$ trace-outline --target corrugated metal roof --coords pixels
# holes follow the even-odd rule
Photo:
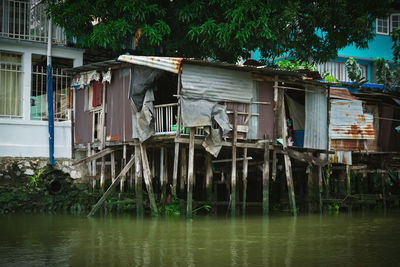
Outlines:
[[[76,73],[90,71],[95,70],[99,70],[103,69],[105,70],[111,67],[123,64],[121,62],[114,59],[115,60],[111,60],[93,63],[85,65],[79,67],[71,68],[67,68],[63,70],[67,72],[68,73]]]
[[[351,95],[347,88],[343,88],[337,87],[338,88],[333,87],[331,88],[330,89],[330,98],[344,99],[351,100],[357,100],[357,98],[355,96]]]
[[[353,100],[331,99],[330,124],[329,131],[329,135],[331,139],[375,139],[375,134],[373,126],[373,115],[363,113],[362,102],[357,100]]]
[[[142,56],[122,55],[118,57],[118,61],[126,62],[138,65],[146,66],[159,69],[170,72],[177,73],[179,72],[181,62],[183,58],[167,57],[144,56]]]
[[[255,84],[250,73],[246,72],[233,71],[214,67],[209,67],[187,64],[183,64],[182,69],[182,74],[181,78],[182,84],[182,90],[181,88],[182,95],[194,98],[208,99],[214,101],[230,101],[242,103],[249,103],[257,97],[254,93]]]

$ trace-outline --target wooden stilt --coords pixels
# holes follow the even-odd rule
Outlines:
[[[295,216],[297,215],[296,205],[295,200],[294,188],[292,174],[292,170],[290,157],[286,154],[284,155],[285,167],[285,168],[287,183],[289,197],[289,201],[292,214]]]
[[[324,213],[323,212],[323,203],[322,199],[323,195],[322,178],[322,167],[320,166],[318,166],[318,180],[319,196],[319,206],[320,214]]]
[[[158,211],[153,191],[151,173],[147,156],[146,148],[145,145],[141,144],[140,145],[141,154],[143,170],[144,178],[146,186],[148,193],[152,215],[153,217],[157,217],[158,215]]]
[[[270,171],[269,164],[269,141],[265,143],[264,155],[263,174],[263,216],[268,216],[269,210],[269,175]]]
[[[186,180],[187,172],[187,156],[186,149],[184,146],[181,150],[181,167],[180,186],[180,192],[182,195],[185,189]],[[180,199],[180,211],[182,216],[185,214],[186,210],[185,208],[183,196]]]
[[[191,126],[190,131],[189,154],[188,171],[187,195],[187,208],[186,215],[188,219],[192,219],[192,201],[193,183],[193,179],[194,159],[194,136],[196,128]]]
[[[126,174],[134,163],[134,159],[131,159],[128,163],[122,170],[118,176],[115,180],[107,190],[96,204],[92,209],[88,215],[88,217],[90,217],[94,215],[108,197],[113,191],[113,190],[121,180],[124,175],[126,175]]]
[[[247,184],[248,168],[247,149],[247,147],[246,146],[243,150],[243,169],[242,176],[243,184],[243,188],[242,213],[243,216],[246,216],[246,210],[247,192]]]
[[[91,176],[92,176],[92,164],[90,160],[87,164],[88,166],[88,175]],[[87,145],[87,157],[90,157],[91,155],[91,145],[89,142]],[[91,180],[89,181],[92,183],[94,183]]]
[[[122,164],[121,164],[123,169],[126,164],[126,151],[127,153],[126,148],[126,144],[124,144],[123,147],[123,153]],[[122,178],[120,185],[120,192],[121,194],[124,190],[124,185],[126,178],[126,173]]]
[[[308,213],[312,213],[313,211],[313,168],[315,168],[311,165],[310,165],[306,168],[308,168],[307,181],[307,207]]]
[[[136,202],[136,213],[138,217],[142,217],[143,215],[143,199],[142,182],[143,178],[142,174],[141,161],[141,154],[139,145],[135,145],[135,182]]]
[[[286,178],[287,185],[289,197],[289,201],[291,212],[293,216],[297,215],[295,199],[294,188],[292,174],[291,160],[288,154],[284,152],[284,158]],[[285,110],[284,92],[281,88],[278,92],[278,100],[279,114],[281,125],[281,134],[283,142],[283,149],[287,151],[287,126]],[[278,84],[276,79],[275,86],[279,85]]]
[[[105,180],[105,158],[103,155],[101,162],[101,169],[100,184],[100,188],[102,192],[104,192]]]
[[[165,196],[166,190],[166,180],[165,182],[166,177],[164,176],[165,174],[164,168],[165,166],[165,148],[163,147],[161,147],[160,152],[160,176],[161,192],[161,197],[160,199],[162,203],[162,214],[164,214],[165,210],[165,202],[166,194]]]
[[[182,148],[181,151],[181,170],[180,187],[180,191],[183,192],[185,188],[186,181],[187,169],[187,157],[186,148]]]
[[[346,192],[347,196],[351,196],[351,179],[350,166],[348,165],[346,165]],[[352,213],[352,200],[350,197],[350,204],[349,202],[348,212],[351,213]]]
[[[173,174],[172,192],[172,195],[175,196],[176,196],[177,178],[178,174],[179,156],[179,143],[177,142],[175,143],[174,156]]]
[[[112,183],[114,183],[115,179],[115,153],[113,152],[111,152],[111,175]]]
[[[94,191],[96,186],[97,180],[96,182],[97,170],[97,166],[96,159],[92,161],[92,176],[95,178],[91,181],[93,182],[92,187],[93,185],[93,189]],[[92,150],[91,155],[95,154],[95,152],[96,151]]]
[[[384,173],[382,173],[381,176],[382,195],[382,200],[384,212],[386,213],[387,209],[386,200],[386,188],[385,190],[386,180],[385,178],[386,174]]]
[[[271,177],[274,182],[276,180],[277,168],[277,154],[275,150],[273,150],[272,167],[272,173]]]
[[[232,150],[232,162],[231,183],[231,216],[235,218],[236,212],[236,162],[236,153],[237,133],[237,111],[235,108],[234,112],[233,125],[233,129]]]
[[[212,183],[213,175],[211,159],[211,156],[207,151],[205,156],[206,158],[205,162],[206,164],[206,184],[207,200],[210,201],[212,200],[212,188],[213,184]]]

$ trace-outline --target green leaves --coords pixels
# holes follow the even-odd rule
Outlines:
[[[112,48],[117,51],[128,45],[137,29],[142,29],[143,35],[137,48],[137,53],[152,54],[156,51],[162,51],[162,56],[171,56],[205,58],[209,57],[234,63],[241,57],[246,58],[252,50],[259,49],[265,60],[282,56],[292,56],[303,61],[321,62],[336,57],[338,49],[342,48],[349,44],[364,48],[373,37],[373,24],[375,18],[386,16],[391,4],[391,0],[383,0],[378,3],[374,0],[364,0],[362,4],[356,1],[304,0],[261,1],[257,0],[214,0],[210,1],[166,0],[162,1],[152,0],[72,0],[58,1],[44,0],[50,4],[49,10],[55,22],[65,28],[68,35],[78,37],[81,46],[93,48],[98,47]],[[100,23],[95,26],[92,25],[93,18],[98,18]],[[396,53],[400,54],[400,47]]]

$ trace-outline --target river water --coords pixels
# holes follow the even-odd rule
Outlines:
[[[178,218],[148,219],[141,220],[128,216],[114,216],[91,218],[67,215],[29,214],[14,214],[0,216],[0,265],[9,266],[209,266],[387,266],[400,266],[400,213],[385,215],[380,213],[356,214],[351,215],[344,214],[334,215],[306,215],[295,218],[289,216],[275,215],[266,220],[260,217],[238,218],[234,220],[227,218],[197,217],[190,221]]]

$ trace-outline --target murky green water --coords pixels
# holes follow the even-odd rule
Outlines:
[[[350,216],[345,214],[326,216],[300,216],[295,219],[288,216],[274,216],[267,220],[257,217],[233,220],[226,218],[196,218],[191,222],[179,219],[145,219],[141,221],[133,217],[110,217],[89,219],[82,217],[63,215],[13,215],[0,216],[0,265],[15,266],[170,266],[318,266],[400,266],[400,214],[385,215],[379,214],[354,214]]]

